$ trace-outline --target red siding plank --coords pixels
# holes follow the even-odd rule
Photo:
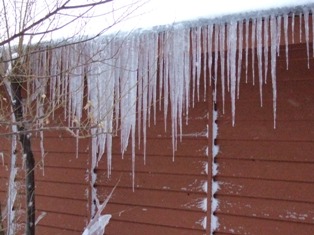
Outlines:
[[[181,228],[177,228],[160,226],[152,224],[148,224],[132,223],[116,221],[112,220],[114,221],[111,221],[106,229],[105,235],[115,235],[119,234],[136,235],[149,235],[173,235],[177,234],[184,235],[204,235],[204,231],[197,230],[193,230]]]
[[[314,228],[314,203],[304,202],[289,201],[285,201],[278,199],[274,200],[270,199],[264,199],[244,197],[235,196],[237,197],[226,196],[220,195],[220,202],[219,207],[217,213],[221,212],[227,214],[238,216],[252,217],[277,221],[299,222],[300,223],[311,224]]]
[[[294,234],[303,235],[307,235],[312,234],[314,227],[313,225],[301,223],[296,223],[276,221],[269,219],[265,219],[245,217],[237,215],[229,215],[218,213],[216,214],[220,219],[221,227],[220,225],[217,231],[217,234],[251,234],[266,235],[275,234],[282,235],[280,234],[289,235],[296,235]]]
[[[105,211],[112,215],[112,220],[130,223],[129,222],[146,224],[147,223],[156,225],[161,226],[177,228],[184,228],[192,230],[203,230],[202,222],[206,215],[204,212],[195,212],[180,210],[173,210],[164,208],[160,208],[140,206],[133,206],[113,204],[109,204],[106,208]]]
[[[305,183],[286,181],[281,181],[267,180],[257,179],[259,180],[248,178],[249,179],[229,177],[231,178],[217,177],[217,181],[222,182],[218,185],[220,186],[219,195],[227,195],[234,196],[266,199],[270,199],[288,201],[292,203],[295,202],[303,202],[314,203],[314,183]]]

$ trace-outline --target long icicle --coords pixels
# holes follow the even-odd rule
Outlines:
[[[235,47],[233,46],[227,49],[230,51],[228,60],[230,61],[230,88],[232,112],[232,124],[234,127],[235,123],[235,111],[236,91],[236,55],[237,47]],[[228,31],[228,37],[229,43],[227,43],[231,45],[231,42],[235,43],[236,46],[237,44],[237,23],[233,21],[229,24]]]
[[[276,65],[277,49],[278,37],[277,32],[278,34],[277,25],[278,25],[276,19],[276,18],[273,14],[270,19],[270,23],[271,41],[271,76],[272,80],[273,100],[273,108],[274,124],[274,128],[276,128],[276,112],[277,106],[276,108],[277,97],[277,93],[276,74]]]
[[[256,46],[256,19],[252,19],[251,41],[252,45],[251,43],[252,59],[252,80],[254,86],[255,84],[255,58],[256,54],[255,56]]]
[[[243,21],[239,21],[238,24],[238,54],[237,71],[237,99],[239,99],[240,92],[240,88],[241,76],[242,68],[243,50],[243,26],[244,22]]]
[[[263,23],[262,18],[258,18],[257,21],[256,33],[257,41],[257,50],[258,68],[259,85],[260,101],[261,108],[263,105],[263,89],[262,91],[263,85],[263,76],[262,72],[263,66],[263,62],[262,58],[263,52],[262,46],[263,48],[262,37],[262,29]]]
[[[269,32],[269,17],[264,17],[264,47],[263,45],[264,51],[264,80],[265,84],[267,83],[268,71],[268,61],[269,55],[268,50]]]
[[[216,24],[214,28],[215,32],[214,37],[214,50],[215,54],[214,59],[215,59],[214,64],[214,97],[213,95],[214,102],[217,102],[217,92],[218,74],[218,64],[219,46],[219,25]]]
[[[220,48],[220,59],[221,75],[220,73],[221,79],[221,89],[222,95],[221,93],[222,101],[222,106],[223,114],[225,111],[225,86],[226,88],[225,81],[225,37],[225,24],[220,24],[219,36],[220,40],[219,44]],[[227,86],[229,90],[229,82],[228,75],[227,73],[228,84]],[[229,44],[228,46],[230,46]],[[229,53],[229,50],[228,51]]]
[[[286,64],[286,69],[288,70],[289,65],[289,61],[288,56],[289,58],[288,51],[289,46],[288,37],[288,22],[289,18],[288,14],[285,14],[284,17],[284,30],[285,44],[285,48]]]
[[[306,47],[307,55],[307,66],[309,70],[310,67],[310,63],[309,56],[310,58],[309,51],[309,11],[306,9],[305,8],[303,12],[304,16],[304,20],[305,34]]]
[[[249,46],[249,20],[245,20],[245,68],[246,66],[245,74],[245,78],[246,78],[245,80],[247,84],[248,81],[248,62]]]

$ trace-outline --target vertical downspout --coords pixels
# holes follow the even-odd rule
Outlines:
[[[217,156],[219,149],[216,138],[217,138],[218,130],[217,119],[218,113],[216,104],[210,95],[208,98],[208,110],[210,110],[209,114],[208,123],[209,128],[208,133],[208,144],[210,151],[208,151],[208,161],[207,168],[208,176],[207,201],[211,203],[207,203],[207,218],[206,235],[212,235],[219,225],[218,218],[214,215],[218,205],[218,201],[215,197],[215,194],[219,188],[218,182],[214,179],[217,174],[217,169],[218,165],[215,162],[215,157]],[[209,94],[212,95],[214,94]]]
[[[213,105],[212,126],[212,155],[211,164],[212,168],[211,170],[212,174],[211,187],[211,235],[219,226],[218,218],[215,214],[216,211],[218,207],[218,201],[216,198],[216,193],[219,189],[219,185],[216,179],[214,178],[217,176],[218,172],[218,165],[215,160],[219,151],[219,147],[217,143],[218,130],[218,126],[217,122],[218,116],[217,104],[215,102]]]
[[[208,116],[208,147],[209,151],[207,151],[208,158],[207,161],[207,170],[206,168],[207,176],[207,219],[206,224],[207,222],[206,229],[206,235],[210,235],[211,233],[212,210],[211,203],[212,205],[212,179],[213,181],[212,172],[212,158],[213,160],[212,151],[209,150],[212,148],[213,138],[213,132],[212,128],[213,118],[212,112],[213,114],[214,104],[212,94],[211,94],[209,95],[208,96],[208,111],[209,109]]]

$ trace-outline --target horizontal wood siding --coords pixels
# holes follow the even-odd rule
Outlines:
[[[218,120],[219,131],[217,143],[219,147],[219,153],[217,159],[219,173],[216,178],[221,188],[215,196],[219,201],[219,206],[216,212],[220,225],[215,234],[256,234],[260,235],[279,234],[312,234],[314,230],[314,159],[313,155],[314,147],[314,62],[311,57],[311,69],[307,69],[306,49],[305,45],[290,46],[289,57],[289,70],[286,70],[285,59],[283,49],[277,66],[278,88],[277,113],[277,128],[273,129],[272,95],[270,75],[267,84],[263,86],[263,107],[260,108],[258,80],[256,85],[252,86],[251,76],[249,76],[249,84],[242,83],[240,89],[240,97],[236,105],[236,120],[235,127],[232,127],[229,96],[226,100],[226,113],[222,113],[222,100],[218,102],[219,115]]]
[[[76,159],[75,146],[75,139],[64,132],[47,132],[45,136],[44,147],[45,145],[45,153],[44,164],[41,157],[39,139],[35,134],[32,138],[32,148],[34,153],[36,164],[35,172],[36,186],[35,194],[36,212],[36,216],[45,215],[36,226],[36,233],[48,235],[65,234],[81,234],[88,221],[89,215],[89,198],[88,191],[90,187],[88,182],[89,174],[87,170],[90,156],[89,153],[89,139],[80,140],[79,151],[79,157]],[[4,162],[0,164],[0,195],[2,210],[6,204],[7,187],[10,163],[10,143],[5,143],[6,139],[0,138],[1,144],[4,154]],[[18,197],[17,208],[20,217],[18,221],[23,227],[25,215],[25,196],[24,187],[21,186]],[[25,178],[23,171],[21,159],[22,155],[20,151],[18,151],[17,165],[20,169],[17,179],[22,186]],[[21,228],[21,235],[23,233]]]
[[[137,152],[136,157],[135,189],[132,193],[131,155],[129,147],[122,160],[120,152],[119,138],[114,138],[113,159],[113,171],[111,177],[107,178],[105,158],[100,163],[97,172],[98,177],[97,184],[97,193],[100,198],[105,199],[116,183],[121,179],[104,212],[112,214],[110,222],[106,229],[106,235],[126,234],[131,235],[147,234],[154,235],[173,235],[177,234],[200,235],[206,233],[206,228],[207,210],[207,205],[210,206],[207,197],[208,177],[207,173],[208,155],[208,141],[211,137],[209,122],[208,102],[199,102],[190,112],[188,125],[184,125],[182,142],[178,141],[178,148],[173,162],[171,131],[171,123],[169,117],[167,123],[167,132],[164,131],[164,120],[162,112],[158,112],[156,125],[151,124],[147,131],[147,148],[146,165],[143,159],[143,144]]]

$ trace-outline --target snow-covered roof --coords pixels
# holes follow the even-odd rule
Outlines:
[[[222,0],[218,1],[214,0],[196,0],[192,1],[170,0],[131,0],[127,1],[123,0],[114,0],[92,10],[88,13],[88,17],[82,17],[81,22],[77,20],[69,25],[69,26],[45,36],[53,37],[53,39],[70,37],[77,34],[91,35],[95,35],[101,32],[106,34],[110,34],[118,32],[128,32],[136,30],[149,30],[153,28],[163,28],[175,25],[179,25],[184,22],[188,22],[192,24],[205,21],[222,20],[226,21],[229,18],[239,17],[243,18],[256,17],[257,14],[265,14],[269,15],[269,12],[276,12],[294,10],[297,8],[314,4],[314,0],[261,0],[257,1],[237,0],[238,1]],[[75,10],[69,14],[61,15],[57,23],[62,24],[62,22],[69,21],[69,15],[77,16],[82,12]],[[70,4],[80,5],[83,1],[85,4],[87,0],[77,0]],[[46,12],[42,9],[42,13],[35,16],[40,17]],[[44,32],[47,25],[42,25]]]
[[[237,0],[238,1],[222,0],[218,1],[214,0],[197,0],[191,1],[169,0],[132,0],[137,9],[130,14],[127,18],[110,30],[114,31],[119,30],[124,31],[128,31],[140,28],[143,29],[148,29],[156,26],[169,25],[176,23],[206,19],[223,18],[228,16],[241,14],[243,16],[249,15],[253,12],[274,11],[279,11],[284,8],[294,8],[314,3],[314,0],[261,0],[257,1]],[[119,0],[114,2],[109,6],[114,12],[115,16],[106,18],[106,22],[113,22],[112,20],[119,18],[120,14],[125,14],[125,1]]]

